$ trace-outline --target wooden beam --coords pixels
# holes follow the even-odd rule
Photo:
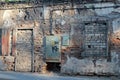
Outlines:
[[[15,29],[11,32],[13,33],[12,38],[12,55],[15,56],[16,54],[16,30]]]

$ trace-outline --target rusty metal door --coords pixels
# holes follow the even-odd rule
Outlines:
[[[56,36],[46,36],[45,39],[45,52],[46,62],[60,62],[61,58],[60,47],[61,42],[60,44],[60,37]]]
[[[32,69],[32,56],[33,58],[32,54],[33,48],[33,43],[32,45],[33,41],[33,30],[32,29],[26,30],[28,29],[23,30],[25,29],[18,29],[17,34],[17,40],[16,44],[17,42],[16,47],[17,51],[15,67],[16,71],[31,71]]]

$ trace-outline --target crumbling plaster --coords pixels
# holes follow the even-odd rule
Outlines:
[[[96,65],[94,65],[93,60],[93,58],[86,58],[82,59],[79,57],[78,57],[80,54],[82,42],[82,30],[83,24],[81,23],[85,21],[89,21],[94,20],[92,21],[99,20],[106,20],[110,22],[112,24],[108,27],[112,26],[113,29],[112,29],[114,33],[110,33],[113,35],[116,35],[116,30],[119,31],[119,22],[120,20],[119,8],[113,9],[115,8],[89,9],[83,9],[79,10],[75,9],[71,10],[64,10],[66,11],[61,10],[53,11],[54,12],[50,15],[50,11],[56,9],[70,8],[71,6],[67,5],[69,6],[54,6],[52,7],[44,6],[44,9],[39,8],[35,9],[29,9],[28,8],[27,13],[25,9],[15,10],[8,10],[0,11],[1,15],[3,15],[3,17],[0,17],[1,21],[0,22],[1,27],[4,27],[9,28],[7,27],[14,28],[22,27],[24,28],[29,27],[34,28],[35,32],[34,44],[35,62],[35,71],[42,71],[41,68],[46,65],[43,60],[44,58],[43,52],[44,53],[43,47],[44,49],[43,41],[42,41],[44,36],[47,35],[49,35],[49,28],[51,24],[49,19],[51,15],[52,16],[53,22],[52,21],[53,31],[54,35],[70,34],[70,38],[71,38],[69,47],[70,46],[78,46],[80,47],[77,52],[73,52],[72,56],[71,53],[71,51],[66,47],[64,48],[65,52],[61,53],[61,55],[64,55],[62,59],[61,70],[62,73],[77,74],[94,74],[94,73],[99,75],[104,74],[115,74],[120,73],[120,64],[119,66],[120,59],[119,50],[115,50],[120,48],[113,49],[115,48],[110,48],[111,60],[109,63],[106,58],[104,58],[96,59]],[[90,7],[92,6],[97,7],[113,6],[116,4],[110,3],[102,3],[96,4],[98,3],[94,4],[85,4],[85,6]],[[112,39],[110,35],[110,42],[113,43],[114,43],[114,38],[116,41],[116,37],[113,36]],[[75,5],[74,8],[80,7],[84,7],[84,5]],[[119,13],[117,15],[117,17],[111,13],[115,12]],[[116,45],[110,45],[112,44],[108,45],[111,47],[111,46],[116,47]],[[108,15],[112,15],[112,16],[112,19],[110,16]],[[119,41],[117,38],[118,42],[115,43],[117,44]],[[44,12],[41,11],[44,10]],[[119,33],[118,36],[119,38]],[[14,60],[13,63],[14,65]]]

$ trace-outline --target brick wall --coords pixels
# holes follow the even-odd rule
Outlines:
[[[34,70],[37,72],[42,72],[42,69],[45,69],[46,65],[44,61],[44,52],[43,37],[46,36],[50,35],[50,31],[55,35],[60,36],[67,34],[70,36],[70,42],[69,46],[62,46],[61,53],[62,57],[61,66],[61,72],[63,73],[76,74],[109,74],[115,74],[119,72],[120,72],[119,61],[120,61],[119,56],[119,20],[120,15],[119,12],[119,8],[113,9],[114,8],[96,9],[72,9],[71,11],[71,6],[69,5],[61,6],[63,5],[59,5],[55,6],[45,6],[43,12],[43,8],[20,9],[18,10],[8,10],[0,11],[2,16],[4,17],[0,17],[1,21],[0,23],[1,27],[3,27],[16,30],[18,28],[22,28],[26,29],[28,28],[32,28],[34,32],[33,37],[34,35],[34,41],[33,39],[34,45]],[[89,21],[106,21],[110,24],[108,25],[109,29],[108,34],[109,43],[108,48],[109,46],[109,52],[110,62],[108,62],[108,57],[96,58],[83,58],[80,54],[84,51],[83,47],[84,41],[84,25],[83,23]],[[14,56],[7,56],[9,57],[13,57],[12,59],[10,58],[12,61],[10,68],[7,64],[10,62],[3,59],[0,60],[11,69],[8,70],[13,70],[15,66],[16,53],[16,48],[13,49],[15,49],[15,50],[11,50],[10,54],[15,53]],[[76,5],[72,6],[75,8],[78,7],[82,8],[85,6],[90,7],[91,5],[96,7],[98,6],[102,7],[114,5],[114,3],[103,3],[102,5],[98,3],[99,4],[94,4]],[[17,39],[17,36],[14,35],[12,39]],[[10,40],[14,42],[11,43],[16,43],[16,42],[16,40]],[[52,18],[52,22],[49,21],[50,17]],[[70,10],[64,10],[64,8],[67,9],[69,8]],[[52,25],[52,30],[50,30],[50,25],[51,27]],[[52,13],[49,11],[53,10],[53,12]],[[54,10],[54,9],[59,9],[55,11]],[[13,45],[15,48],[16,44]],[[118,25],[114,25],[117,24],[118,24]],[[115,31],[117,30],[118,32]]]

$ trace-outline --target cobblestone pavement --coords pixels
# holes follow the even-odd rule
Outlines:
[[[49,75],[48,74],[44,75],[35,73],[26,73],[12,72],[6,72],[0,71],[0,80],[120,80],[120,79],[113,77],[96,77],[84,76],[80,76],[78,77],[79,76],[75,77],[65,76]]]

